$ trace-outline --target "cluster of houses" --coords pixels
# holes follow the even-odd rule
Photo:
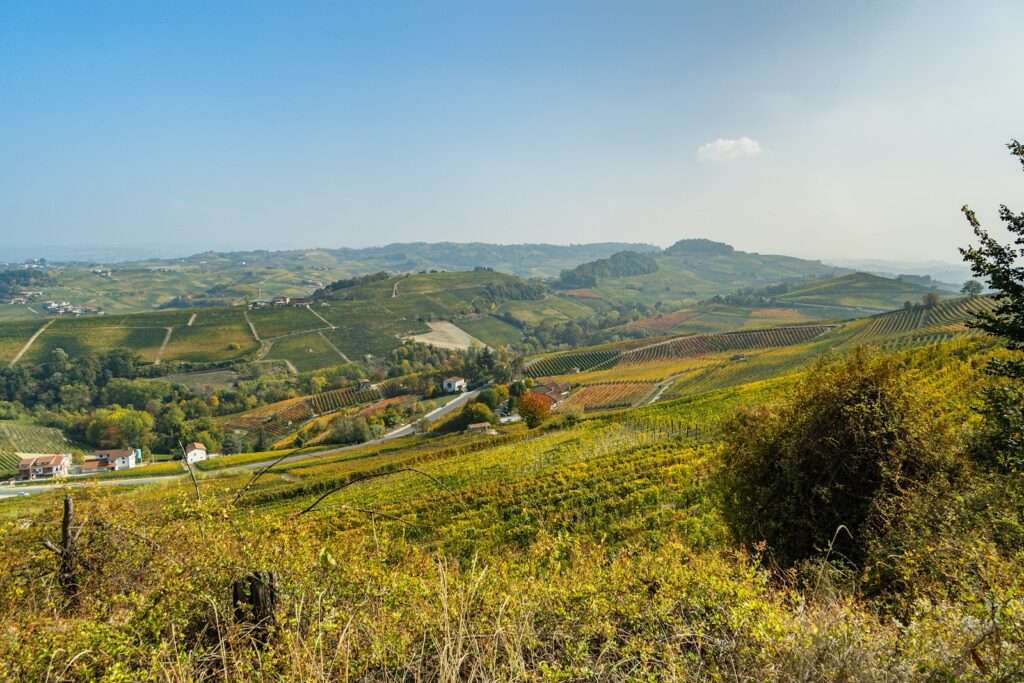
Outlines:
[[[282,307],[286,306],[297,307],[306,307],[310,306],[314,303],[313,299],[307,297],[297,298],[293,298],[286,296],[280,296],[270,299],[256,299],[249,302],[248,307],[251,309],[256,309],[272,307]]]
[[[25,305],[42,298],[44,292],[36,290],[23,290],[11,296],[8,303],[15,305]]]
[[[71,453],[47,454],[19,454],[18,480],[30,480],[65,477],[71,475],[84,475],[135,468],[142,464],[142,450],[137,448],[98,450],[87,456],[81,464],[74,464]],[[202,443],[194,442],[184,446],[184,460],[190,464],[204,460],[213,456]]]
[[[103,315],[103,310],[95,306],[81,305],[76,305],[66,301],[57,302],[53,301],[48,301],[44,307],[47,312],[54,315],[72,315],[76,316],[87,315]]]
[[[19,454],[18,479],[25,480],[60,477],[76,474],[92,474],[108,471],[114,471],[133,468],[142,464],[142,453],[140,449],[126,448],[120,449],[99,450],[90,455],[80,464],[74,464],[70,453],[48,454]]]

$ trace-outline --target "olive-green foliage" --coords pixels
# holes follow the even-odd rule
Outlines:
[[[485,422],[494,424],[498,420],[489,406],[477,400],[467,404],[456,416],[449,420],[438,426],[437,431],[444,433],[449,432],[462,430],[471,424]]]
[[[326,441],[330,443],[342,444],[363,443],[374,437],[366,419],[362,417],[338,417],[331,422],[331,430]]]
[[[844,359],[820,361],[787,399],[761,409],[741,411],[724,430],[723,480],[726,516],[738,539],[748,543],[767,541],[773,559],[786,566],[830,549],[837,556],[860,562],[880,504],[900,491],[925,481],[943,469],[956,445],[950,428],[910,381],[909,373],[895,359],[859,351]]]

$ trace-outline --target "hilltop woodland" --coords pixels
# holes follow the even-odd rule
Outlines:
[[[585,351],[599,373],[635,373],[650,354],[675,365],[653,400],[624,409],[547,414],[547,404],[523,381],[482,393],[454,426],[324,455],[285,451],[270,465],[242,454],[193,478],[180,474],[159,485],[73,487],[0,503],[0,679],[7,681],[482,681],[996,682],[1024,681],[1024,214],[1002,207],[1000,215],[1014,242],[1003,245],[964,207],[976,241],[962,255],[993,295],[901,310],[850,324],[777,328],[772,340],[800,333],[794,343],[772,342],[759,333],[685,336],[647,348]],[[150,381],[123,359],[102,357],[87,377],[57,364],[23,380],[37,387],[18,401],[38,411],[53,411],[65,384],[86,386],[94,421],[108,399],[154,416],[140,386]],[[503,384],[518,373],[509,359],[458,354],[435,362],[470,363]],[[505,400],[518,401],[527,422],[466,433],[465,422],[489,422]],[[943,337],[952,322],[928,326],[930,315],[968,308],[975,333]],[[694,389],[690,376],[733,379]],[[734,343],[761,338],[763,346],[736,354]],[[686,258],[705,247],[721,257],[718,245],[699,243],[685,248]],[[1024,146],[1013,141],[1009,151],[1024,164]],[[427,362],[410,347],[403,362]],[[602,379],[604,387],[645,383]],[[873,334],[882,344],[857,344]]]

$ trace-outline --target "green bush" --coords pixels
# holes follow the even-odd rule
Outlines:
[[[859,351],[844,359],[819,361],[785,401],[757,410],[741,412],[724,430],[724,458],[722,474],[725,516],[738,539],[748,544],[766,540],[773,559],[785,567],[830,549],[832,556],[858,563],[864,558],[865,540],[884,523],[878,516],[883,502],[945,470],[955,443],[950,427],[896,359]]]

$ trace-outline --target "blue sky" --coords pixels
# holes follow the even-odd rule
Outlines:
[[[990,220],[999,202],[1024,205],[1024,182],[1002,146],[1011,137],[1024,137],[1023,43],[1014,32],[1024,21],[1024,3],[793,3],[706,4],[625,2],[471,3],[229,3],[225,2],[63,3],[0,3],[0,230],[7,245],[142,245],[189,252],[205,249],[362,246],[399,241],[577,242],[619,240],[668,244],[682,237],[707,236],[751,250],[827,258],[874,257],[956,260],[955,248],[969,236],[957,209],[968,201]]]

